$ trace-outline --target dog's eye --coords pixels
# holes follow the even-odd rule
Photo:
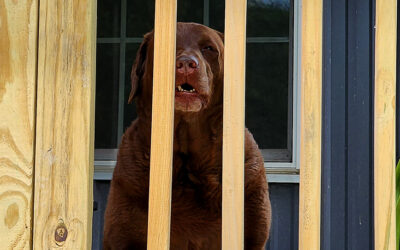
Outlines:
[[[204,46],[206,47],[202,48],[202,51],[214,51],[214,48],[211,46]]]

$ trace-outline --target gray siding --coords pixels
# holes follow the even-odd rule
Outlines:
[[[323,135],[322,204],[321,249],[330,250],[362,249],[364,250],[373,249],[373,116],[374,42],[374,1],[366,0],[325,0],[324,5],[324,37],[323,44],[324,48],[323,97]]]
[[[110,181],[96,181],[95,179],[93,188],[94,200],[93,222],[92,225],[92,250],[98,250],[102,249],[102,237],[104,221],[104,214],[107,202],[107,198],[109,190],[110,185]]]
[[[270,184],[270,196],[272,208],[272,225],[270,238],[267,244],[267,249],[272,250],[298,250],[298,208],[299,204],[298,199],[299,199],[298,192],[298,184]]]

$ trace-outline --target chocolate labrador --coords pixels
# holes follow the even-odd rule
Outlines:
[[[224,55],[223,34],[205,26],[193,23],[177,23],[176,53],[175,112],[174,125],[173,173],[171,229],[170,248],[179,250],[190,249],[221,249],[222,146],[223,80],[223,61]],[[146,249],[149,181],[149,164],[151,125],[154,35],[152,31],[144,36],[144,40],[138,51],[131,75],[132,88],[129,101],[135,101],[138,117],[125,132],[122,139],[114,172],[105,215],[104,238],[104,249]],[[251,133],[245,129],[245,249],[263,249],[269,235],[271,216],[271,211],[268,188],[262,155]]]

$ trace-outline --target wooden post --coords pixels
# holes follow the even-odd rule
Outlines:
[[[91,249],[91,241],[92,207],[93,201],[92,192],[94,137],[94,117],[96,22],[96,0],[91,0],[40,0],[39,21],[37,112],[35,173],[34,220],[34,249],[50,249],[54,248],[73,249]]]
[[[396,216],[395,197],[395,146],[396,134],[395,130],[396,112],[396,51],[397,5],[397,0],[376,0],[376,30],[375,53],[375,87],[374,140],[374,213],[375,239],[375,249],[378,250],[396,249],[396,235],[395,220]]]
[[[227,0],[225,10],[225,19],[224,82],[224,100],[223,123],[223,179],[222,216],[222,249],[226,250],[243,249],[244,243],[244,131],[245,127],[244,123],[245,99],[245,59],[246,37],[246,20],[247,0]]]
[[[318,0],[304,0],[302,3],[302,25],[301,58],[301,106],[300,173],[299,208],[299,250],[320,249],[320,240],[321,174],[321,124],[322,120],[321,116],[322,104],[322,26],[323,22],[322,17],[322,1]]]
[[[169,249],[170,241],[170,228],[172,177],[173,128],[174,118],[175,71],[176,43],[176,18],[177,0],[156,0],[154,39],[154,59],[153,82],[152,127],[151,143],[150,174],[148,232],[148,244],[147,249],[155,250],[164,249]]]
[[[22,1],[2,0],[0,5],[0,136],[0,240],[2,249],[32,249],[32,214],[33,182],[35,127],[36,118],[35,111],[36,83],[37,49],[37,32],[38,0]]]

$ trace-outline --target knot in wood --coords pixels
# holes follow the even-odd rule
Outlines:
[[[64,242],[66,239],[68,235],[68,231],[65,225],[66,224],[60,223],[57,227],[55,231],[55,241],[58,242]]]

